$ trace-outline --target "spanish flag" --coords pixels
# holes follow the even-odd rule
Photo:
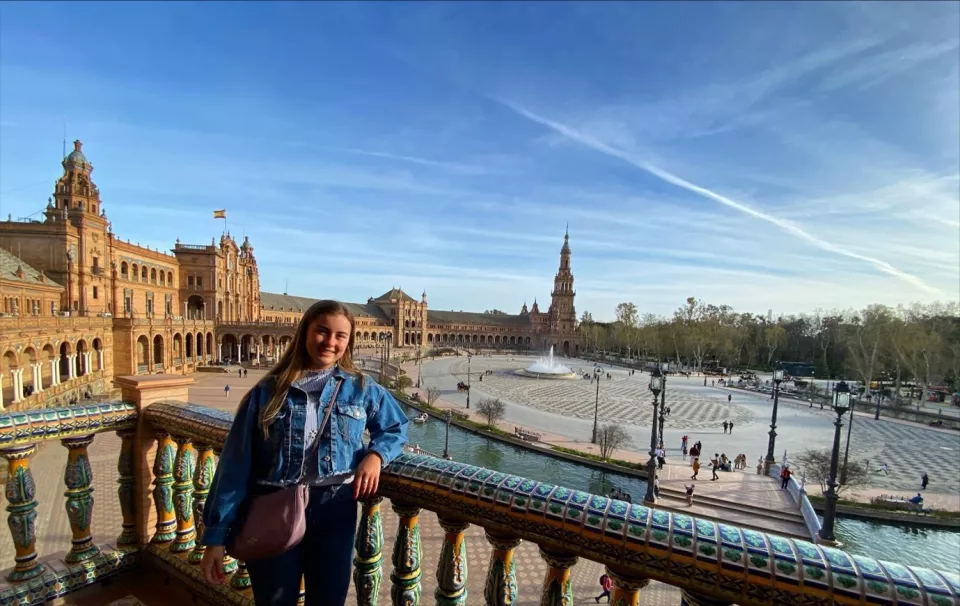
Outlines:
[[[214,214],[213,218],[216,219],[226,219],[226,210],[224,209],[222,210],[214,210]]]

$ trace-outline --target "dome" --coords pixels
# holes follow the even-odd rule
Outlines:
[[[78,140],[74,140],[74,150],[64,158],[64,165],[92,166],[81,150],[82,142]]]

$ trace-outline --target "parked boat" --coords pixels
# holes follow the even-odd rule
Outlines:
[[[425,424],[428,419],[428,415],[425,413],[421,413],[421,414],[413,418],[413,422],[419,424]]]

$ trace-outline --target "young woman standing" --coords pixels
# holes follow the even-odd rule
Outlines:
[[[302,576],[305,580],[306,606],[339,605],[345,602],[349,586],[357,518],[357,500],[376,494],[381,468],[402,453],[408,419],[390,393],[357,370],[351,358],[355,329],[353,314],[341,303],[327,300],[315,303],[304,313],[292,342],[274,369],[243,398],[224,445],[204,511],[203,543],[207,546],[200,566],[208,583],[217,584],[224,582],[222,570],[225,547],[245,522],[244,512],[250,499],[303,483],[309,486],[309,500],[305,513],[306,531],[302,542],[276,557],[246,561],[256,604],[263,606],[295,606]],[[369,445],[363,442],[364,431],[369,429]]]

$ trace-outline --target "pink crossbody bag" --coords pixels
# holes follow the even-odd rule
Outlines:
[[[300,483],[266,495],[252,497],[243,525],[229,543],[226,550],[229,555],[241,561],[247,561],[271,558],[282,554],[296,546],[303,540],[306,530],[306,511],[309,501],[309,485]],[[341,383],[341,379],[334,379],[336,383],[333,394],[317,434],[317,439],[322,434],[329,421]]]

